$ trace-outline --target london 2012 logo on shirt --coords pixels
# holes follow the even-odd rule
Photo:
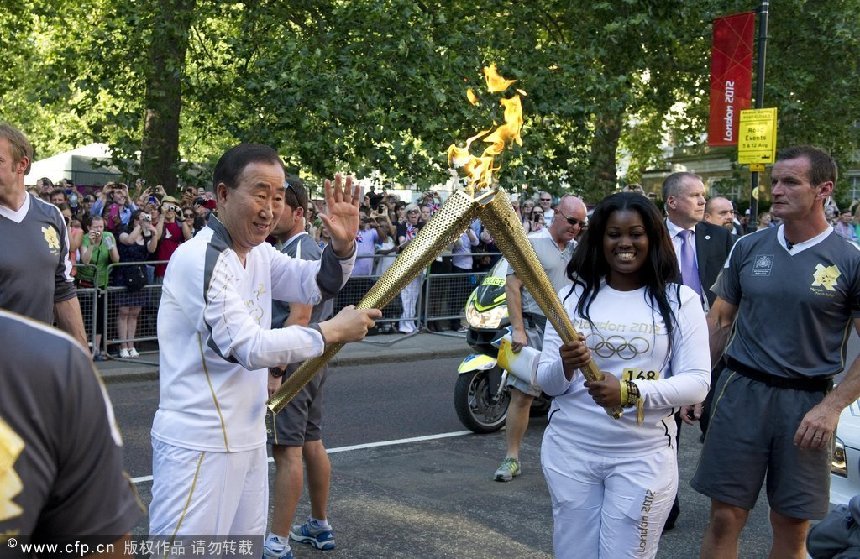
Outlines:
[[[43,234],[48,247],[52,254],[57,254],[60,248],[60,242],[57,230],[53,227],[42,227],[41,230]]]
[[[811,288],[822,287],[827,291],[836,291],[835,286],[839,277],[842,276],[836,265],[826,266],[817,263],[813,276],[813,283],[811,284]],[[813,289],[813,291],[818,291],[820,290]]]
[[[12,501],[23,490],[23,483],[13,467],[18,457],[25,447],[24,441],[10,426],[0,419],[0,483],[0,518],[0,522],[20,516],[23,512],[22,508]],[[0,533],[0,543],[4,536]]]
[[[768,276],[771,274],[774,260],[772,255],[757,255],[755,258],[752,271],[752,276]]]

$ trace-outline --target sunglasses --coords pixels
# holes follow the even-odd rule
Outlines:
[[[565,219],[570,226],[582,225],[583,221],[576,218],[567,216],[560,212],[561,211],[556,210],[557,215],[558,214]]]
[[[541,198],[540,201],[543,202],[550,202],[553,200],[550,198]]]
[[[195,217],[193,213],[185,213],[184,216],[186,219],[193,218]]]

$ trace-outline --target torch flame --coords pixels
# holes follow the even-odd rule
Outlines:
[[[484,67],[485,82],[486,80],[487,87],[490,92],[503,92],[514,83],[517,81],[515,80],[508,80],[499,75],[497,72],[495,62],[488,67]]]
[[[471,104],[475,106],[479,105],[479,101],[476,95],[473,90],[469,88],[466,93],[467,94],[467,98]]]
[[[493,173],[498,171],[502,166],[496,164],[494,158],[515,142],[522,146],[521,130],[523,125],[522,104],[520,94],[509,98],[501,98],[500,103],[504,108],[504,123],[494,129],[485,130],[467,140],[465,147],[458,147],[453,144],[448,147],[448,160],[450,165],[456,168],[462,168],[468,177],[470,194],[474,195],[475,188],[490,188],[493,182]],[[487,86],[490,92],[504,91],[517,80],[506,80],[497,73],[495,63],[483,69]],[[483,137],[483,143],[491,144],[484,149],[480,157],[470,154],[470,147],[473,142]],[[470,88],[467,92],[467,97],[472,105],[477,105],[477,98]],[[521,95],[525,95],[524,91],[517,89]]]

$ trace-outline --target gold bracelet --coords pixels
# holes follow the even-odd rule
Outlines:
[[[627,381],[627,392],[628,396],[627,401],[627,405],[636,405],[640,400],[640,395],[638,387],[633,381]]]
[[[620,383],[620,405],[623,407],[627,406],[628,394],[627,386],[627,382],[622,380]]]
[[[628,405],[636,405],[637,415],[637,424],[640,425],[644,422],[644,401],[641,397],[638,386],[633,381],[628,381],[628,385],[627,389],[628,395]]]

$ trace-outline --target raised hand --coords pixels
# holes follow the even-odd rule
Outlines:
[[[326,213],[318,214],[325,224],[331,237],[332,248],[338,256],[345,257],[352,253],[356,234],[359,228],[359,204],[361,200],[361,190],[359,185],[354,185],[352,176],[343,177],[339,172],[335,176],[333,184],[329,179],[324,182]]]

